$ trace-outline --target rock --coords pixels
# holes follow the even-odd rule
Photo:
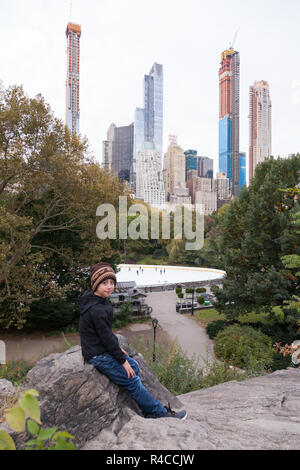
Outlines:
[[[83,362],[80,346],[74,346],[64,353],[52,354],[39,361],[28,373],[21,390],[36,388],[40,394],[38,398],[41,409],[41,420],[44,427],[50,427],[57,426],[59,430],[65,430],[75,437],[75,444],[78,449],[99,434],[102,430],[110,426],[113,431],[117,433],[124,424],[135,416],[142,416],[136,403],[127,392],[111,382],[107,377],[100,373],[92,366]],[[181,405],[180,401],[175,397],[164,387],[160,383],[145,362],[142,356],[130,349],[126,339],[118,335],[121,346],[133,357],[139,361],[142,381],[155,398],[165,403],[169,402],[174,406]]]
[[[264,450],[300,450],[300,369],[279,370],[271,374],[240,382],[234,381],[182,395],[178,397],[188,412],[188,418],[184,421],[168,418],[162,418],[158,420],[150,419],[146,420],[136,415],[122,427],[118,434],[109,429],[102,430],[96,438],[85,445],[83,449],[140,450],[215,450],[219,449]]]
[[[6,379],[0,379],[0,398],[1,400],[5,398],[7,396],[11,396],[15,394],[16,392],[16,390],[12,383]]]
[[[184,422],[171,418],[149,419],[143,418],[135,402],[126,391],[121,389],[93,367],[83,363],[80,346],[76,346],[61,354],[52,354],[38,362],[29,372],[22,389],[34,388],[38,390],[43,427],[57,426],[59,430],[66,430],[75,437],[75,447],[87,450],[207,450],[211,449],[272,450],[300,450],[300,368],[286,369],[259,377],[242,381],[233,381],[175,397],[161,385],[145,362],[142,356],[129,348],[126,339],[119,335],[120,345],[139,362],[143,382],[152,394],[163,403],[170,402],[173,409],[186,409],[189,415]],[[19,434],[16,438],[17,448],[22,449],[25,441],[29,438]],[[0,429],[6,429],[6,423],[2,423]]]

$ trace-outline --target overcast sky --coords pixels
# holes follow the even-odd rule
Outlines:
[[[265,80],[269,82],[272,105],[272,154],[281,156],[300,151],[300,0],[292,0],[89,0],[0,0],[0,78],[6,86],[13,84],[23,84],[26,93],[31,96],[41,93],[59,119],[65,119],[66,39],[65,32],[68,20],[81,24],[80,132],[88,138],[91,150],[100,163],[102,158],[102,142],[112,121],[119,127],[133,122],[135,107],[143,107],[143,76],[148,74],[154,61],[164,65],[164,152],[168,145],[168,134],[176,134],[183,149],[197,149],[198,154],[214,158],[216,171],[218,159],[218,123],[219,101],[218,74],[221,52],[227,48],[238,30],[234,48],[240,52],[240,150],[249,153],[249,86],[256,80]]]

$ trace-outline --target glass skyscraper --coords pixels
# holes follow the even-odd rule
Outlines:
[[[184,152],[185,158],[185,178],[187,181],[187,175],[189,170],[193,170],[197,171],[198,165],[198,163],[197,150],[193,150],[189,149]]]
[[[240,191],[245,184],[246,186],[246,153],[244,152],[240,152],[239,156],[240,166],[239,173],[239,177]]]
[[[144,108],[136,108],[134,122],[134,155],[132,167],[133,182],[135,188],[136,170],[136,160],[138,152],[142,150],[146,141],[154,144],[157,153],[162,159],[163,153],[163,66],[160,64],[154,63],[148,75],[144,75]]]
[[[226,173],[226,177],[231,181],[231,166],[232,144],[232,122],[229,117],[225,117],[219,120],[219,172],[222,172]]]
[[[240,60],[239,53],[232,48],[224,51],[221,55],[221,66],[219,70],[219,95],[220,93],[219,105],[219,172],[225,172],[230,182],[231,191],[233,196],[238,196],[240,187],[239,176],[239,170],[240,166],[239,157],[239,102]]]

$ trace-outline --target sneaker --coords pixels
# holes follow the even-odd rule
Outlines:
[[[175,418],[182,420],[186,419],[187,415],[187,412],[184,410],[179,411],[177,412],[171,409],[170,404],[169,402],[167,407],[166,405],[165,407],[167,411],[166,418],[170,417]]]

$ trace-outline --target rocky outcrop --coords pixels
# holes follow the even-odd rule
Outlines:
[[[113,432],[118,433],[125,423],[135,416],[142,416],[136,403],[127,392],[111,382],[107,377],[100,373],[92,366],[83,362],[80,346],[75,346],[64,353],[49,355],[38,362],[29,372],[23,385],[22,390],[36,388],[39,393],[39,401],[41,409],[41,420],[44,427],[58,426],[59,430],[66,430],[75,437],[75,442],[77,449],[96,436],[104,429],[111,427]],[[143,383],[154,397],[164,403],[170,402],[173,406],[177,407],[181,405],[180,401],[175,397],[164,387],[160,383],[140,354],[129,348],[127,341],[124,337],[119,336],[120,345],[134,358],[138,360]]]
[[[15,395],[16,391],[16,390],[12,383],[6,379],[1,379],[0,382],[0,400],[5,398],[6,397]]]
[[[146,420],[136,415],[123,426],[119,433],[115,434],[108,429],[102,431],[97,438],[89,442],[83,449],[110,449],[119,450],[123,449],[170,450],[218,450],[223,449],[258,450],[300,449],[300,369],[292,369],[279,371],[260,377],[240,382],[233,381],[179,396],[180,400],[188,412],[188,417],[184,422],[173,419]]]
[[[80,346],[76,346],[61,354],[52,354],[38,362],[28,374],[22,389],[36,388],[39,392],[39,398],[43,427],[56,426],[61,430],[65,429],[76,438],[75,443],[77,448],[107,450],[178,450],[215,449],[300,449],[300,369],[287,369],[263,376],[240,382],[234,381],[175,397],[160,384],[147,365],[141,355],[131,350],[123,337],[119,337],[120,345],[139,361],[143,382],[152,394],[163,403],[170,402],[175,409],[184,407],[189,413],[185,422],[170,418],[146,419],[142,417],[136,404],[128,394],[112,383],[92,366],[83,363]],[[18,448],[23,448],[19,437]]]

